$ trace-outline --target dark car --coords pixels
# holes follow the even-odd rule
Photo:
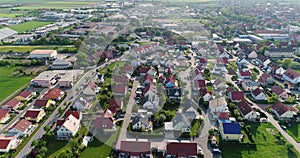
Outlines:
[[[212,149],[212,153],[215,154],[221,154],[221,150],[217,149]]]

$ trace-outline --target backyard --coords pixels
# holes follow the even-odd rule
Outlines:
[[[22,75],[24,74],[19,72],[22,71],[19,67],[8,67],[4,66],[6,67],[0,67],[0,93],[0,101],[1,101],[15,91],[30,81],[32,77],[27,75]]]
[[[292,145],[286,142],[286,141],[277,130],[271,123],[246,123],[247,126],[249,124],[252,137],[254,143],[250,143],[248,136],[243,132],[244,136],[244,142],[239,144],[230,142],[220,142],[220,148],[222,152],[222,157],[224,158],[243,157],[252,158],[265,157],[282,158],[295,157],[299,157],[299,155]]]
[[[288,134],[293,137],[293,138],[296,142],[300,142],[300,123],[293,123],[292,122],[291,127],[286,126],[288,127],[287,130]]]

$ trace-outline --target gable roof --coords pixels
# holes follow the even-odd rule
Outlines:
[[[240,69],[239,68],[240,75],[243,76],[249,76],[250,77],[251,76],[251,72],[249,70],[245,71],[244,71]]]
[[[47,104],[49,100],[47,99],[37,99],[34,104],[34,106],[39,107],[45,107]]]
[[[294,70],[290,68],[288,68],[283,74],[288,77],[292,79],[294,79],[298,77],[300,77],[300,74]]]
[[[223,130],[224,134],[241,134],[241,128],[239,124],[237,123],[223,123]]]
[[[4,109],[0,109],[0,119],[1,119],[7,115],[8,113],[9,115],[9,110]]]
[[[117,108],[115,109],[121,108],[122,100],[118,99],[110,99],[109,106],[112,107]]]
[[[227,112],[218,112],[217,115],[219,120],[229,120],[229,113]]]
[[[211,108],[215,108],[223,106],[227,106],[227,103],[225,98],[224,97],[220,97],[222,98],[219,98],[212,100],[209,101],[209,105]]]
[[[258,82],[262,83],[262,84],[266,83],[267,79],[271,77],[272,76],[266,73],[263,73],[258,80]]]
[[[178,157],[184,157],[193,156],[197,156],[197,143],[191,143],[175,142],[172,142],[168,143],[166,148],[167,152],[166,150],[167,155],[176,155]]]
[[[270,107],[277,112],[280,116],[288,111],[289,111],[289,109],[286,105],[279,101],[275,103]]]
[[[68,110],[65,115],[65,118],[69,117],[69,115],[73,115],[76,119],[80,120],[80,111]]]
[[[13,128],[17,129],[18,130],[23,132],[29,128],[32,124],[31,122],[26,120],[27,119],[23,119],[21,120],[15,124]]]
[[[8,146],[13,139],[16,139],[16,137],[10,137],[4,136],[0,136],[0,149],[7,149]]]
[[[114,82],[122,84],[124,84],[128,83],[128,79],[126,75],[118,75],[114,76],[113,80],[114,78]]]
[[[235,101],[237,100],[241,100],[239,101],[244,100],[244,92],[242,91],[232,91],[230,92],[231,94],[231,99]]]
[[[124,94],[126,90],[126,89],[125,85],[115,85],[114,90],[115,93],[119,93]]]
[[[278,95],[283,94],[281,93],[285,92],[283,89],[278,86],[274,85],[271,89],[272,92]]]
[[[43,97],[45,99],[59,99],[62,95],[63,92],[58,88],[52,88],[54,89],[50,89]]]
[[[17,95],[25,98],[26,98],[30,97],[32,94],[32,92],[27,90],[25,90],[19,94]]]
[[[262,93],[262,90],[260,88],[256,88],[256,89],[252,91],[252,94],[255,96],[257,96]]]
[[[62,126],[69,130],[69,131],[73,133],[76,132],[76,131],[80,125],[80,121],[72,115],[69,115],[65,120]]]
[[[150,154],[151,143],[150,142],[146,142],[130,141],[121,141],[120,150],[121,153],[127,153],[131,156],[141,156],[141,154]]]
[[[24,116],[25,117],[33,118],[33,119],[37,118],[42,110],[43,109],[30,109],[28,110],[27,110]]]
[[[204,80],[194,80],[194,87],[205,88],[206,86],[206,81]]]
[[[244,116],[248,114],[253,111],[249,103],[244,100],[242,101],[240,101],[237,105],[237,106],[239,110],[242,114]]]
[[[12,99],[6,103],[4,104],[10,108],[12,108],[16,106],[21,103],[18,99],[14,98]]]
[[[94,121],[93,125],[95,129],[112,129],[113,127],[113,119],[110,117],[104,117],[104,115],[97,115],[94,117]]]

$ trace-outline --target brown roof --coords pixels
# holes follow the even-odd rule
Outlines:
[[[10,137],[4,136],[0,136],[0,149],[6,149],[8,146],[11,140],[15,139],[17,137]]]
[[[296,77],[300,77],[300,74],[294,70],[290,68],[289,68],[284,72],[284,76],[285,75],[290,78],[293,79],[298,78]]]
[[[81,112],[77,111],[68,110],[65,115],[65,118],[69,117],[69,115],[73,115],[76,119],[80,120],[81,118],[80,117],[80,113]]]
[[[33,124],[31,122],[24,119],[21,120],[17,123],[15,124],[13,128],[17,129],[18,130],[23,132],[31,126]]]
[[[256,96],[257,96],[262,93],[262,90],[260,88],[256,88],[256,89],[252,91],[252,94]]]
[[[51,54],[56,50],[35,50],[30,53],[31,54]]]
[[[37,99],[34,104],[34,106],[39,107],[45,107],[47,104],[49,100],[47,99]]]
[[[284,91],[283,89],[278,86],[277,87],[276,85],[272,87],[271,90],[272,92],[278,95],[282,94]]]
[[[184,157],[193,156],[197,156],[197,143],[190,143],[174,142],[170,142],[172,143],[168,143],[166,148],[167,152],[166,150],[167,155],[176,155],[178,157]]]
[[[263,73],[258,80],[259,82],[263,84],[266,83],[267,79],[271,77],[269,74],[265,73]]]
[[[58,88],[52,88],[54,89],[50,89],[43,97],[45,99],[57,99],[61,97],[62,97],[62,93],[64,93]]]
[[[205,80],[194,80],[194,86],[196,87],[205,88],[206,86]]]
[[[150,142],[146,142],[130,141],[121,141],[120,149],[120,153],[125,153],[130,155],[131,156],[141,156],[141,154],[150,154],[151,143]]]
[[[124,94],[126,90],[126,89],[125,85],[115,85],[114,90],[115,93],[120,93]]]
[[[280,116],[288,111],[289,111],[289,109],[286,105],[279,101],[275,103],[270,107],[277,112]]]
[[[12,108],[17,105],[21,103],[20,102],[18,99],[14,98],[12,99],[6,103],[4,104],[10,107],[8,108]]]
[[[219,112],[217,113],[218,119],[223,120],[229,120],[229,113],[227,112]]]
[[[42,110],[35,110],[37,109],[33,110],[34,109],[30,110],[27,110],[24,116],[27,117],[33,118],[33,119],[37,118],[40,113]]]
[[[110,117],[105,117],[102,115],[96,115],[94,119],[94,128],[97,129],[112,129],[113,127],[113,119]]]
[[[27,90],[26,90],[22,92],[17,96],[20,96],[26,98],[30,97],[32,94],[33,93]]]
[[[253,111],[249,103],[244,100],[240,102],[237,104],[237,106],[239,110],[243,115],[244,117],[246,115],[252,111]]]
[[[8,113],[9,115],[9,110],[1,109],[0,110],[0,120],[6,117],[7,115]]]
[[[231,93],[231,99],[234,101],[239,101],[244,100],[244,92],[242,91],[233,91],[229,92]]]

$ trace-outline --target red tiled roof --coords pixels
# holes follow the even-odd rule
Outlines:
[[[248,101],[247,103],[244,99],[243,101],[240,101],[237,105],[237,106],[239,110],[243,115],[244,116],[251,112],[252,111],[253,111],[251,107],[248,103]]]
[[[60,99],[58,98],[62,97],[62,91],[58,88],[52,88],[54,89],[50,89],[43,97],[45,99]]]
[[[293,79],[298,78],[296,77],[300,77],[300,74],[294,70],[290,68],[289,68],[284,72],[284,76],[285,75],[290,78]]]
[[[125,153],[130,155],[131,156],[141,156],[141,154],[150,154],[151,143],[150,142],[146,142],[130,141],[121,141],[120,149],[120,153]]]
[[[276,85],[272,87],[271,90],[272,92],[278,95],[282,94],[284,91],[283,89],[278,86],[277,87]]]
[[[26,90],[22,92],[17,96],[20,96],[26,98],[30,97],[32,94],[33,93],[27,90]]]
[[[234,91],[230,92],[231,94],[231,99],[235,101],[239,101],[244,100],[244,92],[240,91]]]
[[[289,111],[289,109],[286,105],[279,101],[275,103],[270,107],[277,112],[280,116],[288,111]]]
[[[10,108],[12,108],[18,105],[19,103],[20,105],[20,101],[18,99],[14,98],[12,99],[6,103],[4,104],[6,105]]]
[[[202,95],[202,97],[208,93],[209,93],[211,96],[212,92],[208,91],[206,87],[205,88],[201,88],[199,91],[201,97]]]
[[[251,72],[249,71],[245,71],[239,70],[241,76],[251,76]]]
[[[125,84],[128,83],[128,79],[127,76],[123,75],[117,75],[115,76],[114,77],[114,82],[119,83]]]
[[[217,113],[218,119],[223,120],[229,120],[229,113],[227,112],[219,112]]]
[[[256,89],[252,91],[252,94],[256,96],[257,96],[262,93],[262,90],[260,88],[256,88]]]
[[[8,146],[11,140],[7,139],[0,139],[0,149],[6,149]]]
[[[65,121],[64,119],[58,119],[56,122],[56,126],[59,127],[63,125]]]
[[[174,142],[170,142],[172,143],[168,143],[166,149],[167,150],[166,153],[168,155],[176,155],[178,157],[184,157],[193,156],[197,156],[197,143],[184,143]]]
[[[8,113],[9,115],[9,110],[1,109],[0,110],[0,120],[6,117],[7,115]]]
[[[110,99],[109,106],[110,107],[114,107],[116,109],[121,108],[121,103],[122,101],[118,99]]]
[[[69,115],[73,115],[76,119],[80,120],[80,112],[79,111],[69,110],[68,110],[65,115],[65,118],[69,117]]]
[[[271,77],[269,74],[265,73],[263,73],[258,80],[259,82],[263,84],[266,83],[267,79]]]
[[[49,100],[47,99],[37,99],[34,104],[34,106],[39,107],[45,107],[47,104]]]
[[[17,129],[18,130],[23,132],[29,128],[32,124],[31,122],[24,119],[20,120],[19,122],[15,124],[13,128]]]
[[[150,66],[146,67],[140,67],[139,70],[140,73],[146,73],[150,70]]]
[[[194,86],[196,87],[205,88],[206,86],[205,80],[194,80]]]

